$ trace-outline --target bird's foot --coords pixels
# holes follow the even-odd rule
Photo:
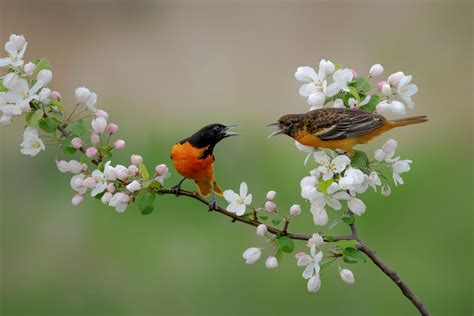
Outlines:
[[[212,211],[216,209],[217,207],[217,201],[215,199],[211,199],[210,201],[209,199],[209,207],[208,211]]]
[[[174,194],[175,194],[176,197],[178,197],[181,189],[181,184],[178,184],[170,188],[170,191]]]

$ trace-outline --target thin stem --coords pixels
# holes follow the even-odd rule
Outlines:
[[[359,237],[356,226],[354,223],[348,225],[351,230],[351,235],[346,236],[344,235],[331,237],[329,240],[324,237],[325,242],[334,242],[342,240],[353,240],[357,241],[357,248],[369,257],[373,263],[393,281],[400,289],[405,297],[407,297],[423,316],[429,316],[429,312],[420,300],[416,296],[412,290],[401,280],[397,273],[386,265],[375,253],[375,251],[371,250]],[[169,189],[162,188],[157,190],[157,193],[162,194],[171,194],[179,196],[186,196],[196,200],[207,206],[209,205],[209,201],[197,193],[185,190],[173,191]],[[251,219],[234,214],[219,206],[215,206],[212,210],[232,218],[232,222],[241,222],[256,227],[262,223],[256,219]],[[275,227],[267,226],[267,231],[275,235],[284,236],[297,240],[307,240],[311,238],[313,234],[296,233],[286,232],[287,226],[282,230]]]

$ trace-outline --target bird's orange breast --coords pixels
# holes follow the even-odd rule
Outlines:
[[[200,148],[196,148],[187,141],[182,144],[178,143],[174,145],[171,150],[171,156],[174,166],[178,173],[187,178],[195,180],[203,180],[214,181],[213,159],[213,155],[211,154],[204,158],[201,158],[203,153],[208,147]]]

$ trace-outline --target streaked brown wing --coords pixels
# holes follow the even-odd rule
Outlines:
[[[325,109],[318,110],[317,117],[318,125],[324,128],[317,135],[320,140],[336,140],[354,137],[366,134],[376,129],[384,124],[385,119],[383,116],[370,113],[362,110],[325,108]]]

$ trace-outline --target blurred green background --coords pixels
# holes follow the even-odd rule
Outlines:
[[[53,66],[54,78],[51,87],[60,91],[66,101],[71,103],[75,87],[85,85],[98,93],[99,103],[120,127],[119,136],[127,140],[127,149],[114,157],[114,163],[126,163],[131,153],[142,153],[149,166],[169,161],[169,146],[209,122],[236,123],[245,136],[225,140],[216,148],[216,176],[222,187],[236,189],[241,181],[246,180],[256,203],[263,201],[266,190],[277,190],[278,204],[283,210],[295,202],[304,205],[304,213],[292,225],[292,230],[315,232],[306,203],[299,197],[299,181],[311,167],[303,167],[304,154],[297,151],[288,137],[266,140],[269,130],[263,126],[285,113],[307,111],[306,99],[297,95],[299,85],[292,76],[298,65],[317,65],[321,58],[330,58],[365,74],[373,63],[383,63],[387,74],[400,70],[412,74],[420,90],[415,97],[416,108],[409,114],[428,114],[430,123],[397,130],[362,148],[372,151],[392,136],[400,142],[398,154],[414,160],[411,172],[403,176],[406,184],[394,190],[390,199],[371,193],[366,194],[367,213],[358,220],[361,237],[401,276],[435,315],[473,315],[472,203],[473,9],[472,1],[430,2],[426,1],[235,2],[67,1],[2,1],[0,15],[0,38],[3,43],[11,32],[26,35],[28,42],[27,58],[47,57]],[[188,199],[165,196],[158,199],[156,212],[144,217],[132,206],[123,215],[90,199],[76,208],[70,205],[69,176],[56,171],[54,147],[33,159],[19,154],[22,123],[18,122],[0,131],[1,275],[1,315],[414,315],[417,311],[401,294],[396,286],[371,263],[351,265],[357,281],[352,287],[341,283],[335,266],[324,271],[320,293],[309,293],[293,257],[288,255],[277,270],[268,271],[261,262],[251,267],[245,264],[240,255],[245,248],[261,244],[253,228],[231,221]],[[175,172],[167,183],[171,184],[179,179]],[[346,232],[342,224],[335,232]],[[329,211],[332,218],[339,214]]]

